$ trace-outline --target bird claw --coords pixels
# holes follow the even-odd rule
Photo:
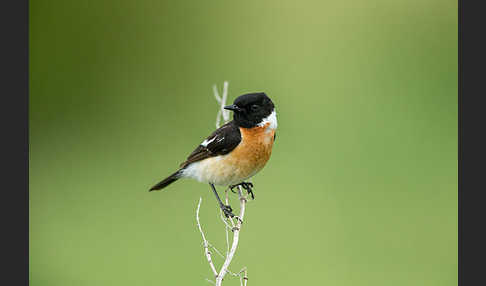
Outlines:
[[[247,191],[247,194],[251,196],[252,200],[256,199],[255,198],[254,194],[252,190],[253,186],[254,187],[253,183],[249,182],[242,182],[242,183],[230,186],[230,190],[234,193],[236,193],[236,191],[232,190],[238,186],[240,186]]]
[[[243,220],[238,216],[233,217],[238,220],[241,224],[243,224]]]
[[[226,218],[232,218],[236,216],[232,213],[232,208],[228,205],[223,205],[222,204],[221,209],[223,212]]]

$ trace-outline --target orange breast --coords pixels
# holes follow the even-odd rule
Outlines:
[[[242,139],[241,143],[233,150],[232,157],[236,160],[240,161],[240,164],[244,166],[247,165],[249,169],[255,169],[256,172],[263,168],[266,163],[269,159],[271,154],[274,141],[275,130],[267,129],[269,122],[265,126],[248,129],[244,128],[240,128]]]
[[[193,177],[200,181],[209,182],[219,185],[231,185],[239,183],[253,176],[263,168],[269,159],[271,154],[274,141],[275,130],[268,128],[270,122],[264,126],[248,129],[244,128],[240,128],[242,139],[239,145],[227,155],[212,157],[192,164],[195,169]]]

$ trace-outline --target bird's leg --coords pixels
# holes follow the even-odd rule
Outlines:
[[[216,197],[218,202],[221,209],[227,218],[228,217],[232,218],[236,216],[232,213],[232,208],[228,205],[223,204],[215,188],[214,184],[210,183],[209,183]]]
[[[230,185],[229,187],[232,193],[237,194],[237,192],[233,189],[235,188],[239,185]]]
[[[253,186],[254,185],[250,182],[241,182],[241,183],[234,185],[230,186],[231,191],[234,193],[237,193],[232,189],[237,187],[239,186],[242,186],[252,198],[254,201],[254,194],[252,190]]]

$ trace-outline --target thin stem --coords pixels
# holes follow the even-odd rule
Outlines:
[[[220,217],[225,225],[226,241],[227,247],[225,256],[212,245],[207,240],[200,224],[199,214],[202,198],[199,201],[196,212],[196,221],[203,240],[204,252],[211,269],[216,278],[216,282],[206,279],[209,283],[220,286],[226,274],[229,274],[233,276],[239,276],[241,286],[246,286],[248,280],[246,266],[239,273],[234,273],[229,270],[229,266],[236,252],[239,241],[239,237],[245,213],[247,198],[243,193],[241,186],[238,186],[238,195],[240,203],[239,217],[235,217],[236,221],[232,218],[224,218],[222,208],[220,211]],[[213,94],[219,105],[216,121],[216,127],[220,128],[221,118],[226,124],[230,119],[230,112],[224,109],[228,95],[228,87],[229,83],[226,80],[223,85],[223,91],[221,96],[220,96],[216,85],[213,85]],[[225,259],[218,274],[218,272],[212,260],[211,253],[209,249],[211,246],[218,255]],[[213,185],[211,185],[220,205],[222,207],[222,202],[218,194]],[[229,201],[228,188],[225,192],[225,201],[226,205],[229,205]],[[228,229],[230,229],[233,233],[232,242],[230,247],[230,237]]]
[[[241,230],[242,222],[244,218],[247,200],[248,199],[244,196],[240,186],[238,186],[238,192],[240,203],[240,208],[239,219],[236,220],[236,225],[233,229],[233,240],[232,245],[228,254],[216,278],[216,286],[220,286],[224,278],[228,271],[228,268],[235,254],[238,245],[239,239],[239,235]]]
[[[200,197],[196,212],[196,217],[197,225],[201,234],[203,241],[203,243],[205,255],[207,259],[211,269],[216,277],[218,276],[218,273],[215,267],[211,257],[211,253],[209,250],[209,245],[201,226],[199,216],[200,206],[202,201],[202,197]]]

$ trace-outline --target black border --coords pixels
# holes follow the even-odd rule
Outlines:
[[[28,134],[28,59],[29,55],[28,44],[28,29],[29,25],[28,18],[28,0],[13,0],[11,1],[2,1],[0,5],[0,26],[2,30],[1,38],[2,64],[0,64],[2,71],[1,89],[2,97],[0,121],[2,128],[1,136],[2,148],[2,166],[3,164],[0,204],[2,248],[2,257],[3,265],[0,278],[0,284],[7,285],[29,285],[29,238],[28,233],[29,229],[28,168],[29,155]]]
[[[7,265],[2,272],[0,281],[11,280],[14,285],[28,285],[29,280],[28,223],[29,206],[28,195],[29,180],[28,173],[29,149],[28,142],[28,90],[29,84],[28,55],[28,29],[29,25],[28,0],[3,1],[0,5],[0,21],[3,32],[1,48],[2,52],[2,100],[0,116],[2,131],[2,159],[3,166],[1,207],[2,223],[2,259]],[[484,40],[485,17],[480,1],[459,1],[458,6],[459,31],[458,36],[458,114],[458,195],[459,285],[481,285],[483,278],[485,236],[482,231],[484,227],[483,212],[486,201],[478,198],[486,189],[482,178],[486,173],[484,152],[486,145],[485,134],[486,106],[479,101],[486,96],[482,83],[485,79],[485,57],[486,47]]]
[[[484,36],[485,19],[483,6],[480,1],[464,1],[458,0],[458,9],[459,30],[458,39],[458,85],[459,89],[458,98],[458,208],[458,279],[459,285],[484,285],[484,260],[486,236],[484,232],[485,228],[484,213],[486,201],[480,198],[486,190],[483,178],[486,177],[486,158],[485,154],[486,142],[485,136],[486,124],[486,105],[480,101],[486,96],[484,88],[486,62],[485,57],[486,47]]]

